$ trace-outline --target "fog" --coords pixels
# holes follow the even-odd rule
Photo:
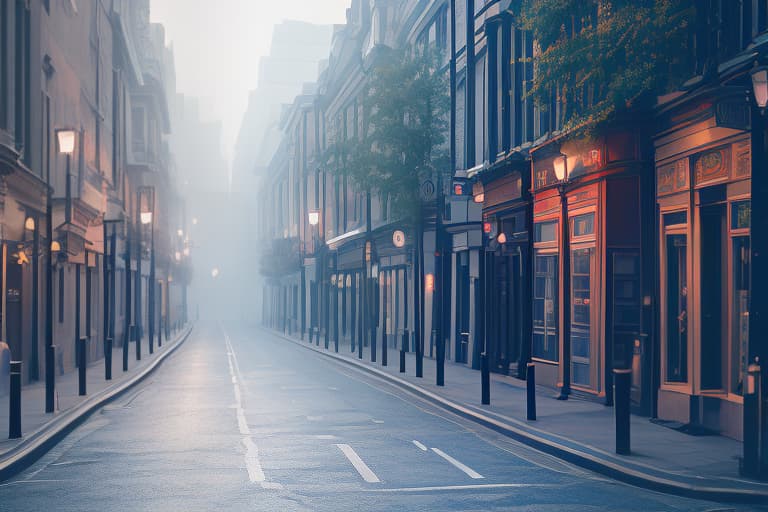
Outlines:
[[[255,0],[219,0],[213,3],[201,0],[151,0],[151,20],[164,26],[166,43],[173,52],[172,76],[169,82],[169,104],[173,123],[168,140],[173,158],[173,168],[185,205],[185,226],[179,226],[188,242],[194,271],[189,297],[189,312],[193,319],[199,311],[203,317],[242,319],[258,310],[258,258],[254,227],[259,221],[253,201],[258,183],[257,170],[264,167],[275,148],[281,104],[290,103],[303,84],[316,80],[319,59],[327,58],[333,24],[343,23],[349,0],[285,0],[277,3]]]

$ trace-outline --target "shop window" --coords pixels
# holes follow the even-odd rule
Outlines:
[[[732,238],[732,277],[733,295],[731,313],[731,374],[730,391],[739,395],[743,394],[743,383],[747,365],[749,332],[750,262],[750,238],[746,236],[740,236]]]
[[[537,252],[535,259],[534,293],[533,314],[533,346],[532,351],[533,357],[555,362],[559,360],[559,351],[557,325],[558,311],[557,305],[558,301],[558,256],[554,254],[541,254]]]
[[[557,238],[557,221],[548,222],[536,223],[534,227],[534,242],[554,242]]]
[[[739,201],[731,204],[731,230],[748,229],[750,228],[751,218],[751,201]]]
[[[685,235],[675,234],[666,235],[666,280],[665,287],[667,303],[666,308],[666,370],[665,381],[670,382],[688,382],[687,362],[688,355],[688,298],[687,275],[687,241]]]
[[[591,381],[591,273],[594,254],[594,248],[572,250],[571,299],[572,314],[571,319],[571,346],[572,380],[575,385],[589,386]]]
[[[594,234],[594,216],[593,212],[592,213],[574,216],[572,220],[572,236],[575,237],[590,235]]]

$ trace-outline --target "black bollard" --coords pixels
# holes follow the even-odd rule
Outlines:
[[[82,396],[86,395],[86,358],[87,336],[81,336],[78,342],[78,391],[79,396]]]
[[[487,354],[484,351],[481,355],[481,403],[484,405],[490,405],[490,378],[489,363]]]
[[[617,454],[626,455],[630,455],[630,397],[631,375],[631,369],[613,369],[614,385],[614,402],[615,424],[615,450]]]
[[[113,341],[111,337],[106,337],[104,344],[105,366],[105,380],[112,380],[112,349]]]
[[[401,349],[400,352],[400,357],[399,362],[400,360],[399,372],[401,373],[405,373],[406,371],[406,356],[405,351]]]
[[[406,373],[406,352],[408,344],[408,331],[404,330],[401,335],[400,363],[399,370],[400,373]]]
[[[527,385],[527,419],[532,421],[536,420],[536,401],[535,378],[535,363],[527,363],[526,383]]]
[[[21,385],[22,361],[10,361],[10,382],[9,411],[9,439],[16,439],[22,437],[21,426]]]
[[[383,326],[382,331],[383,331],[382,338],[382,366],[388,366],[388,342],[386,330],[386,326]]]

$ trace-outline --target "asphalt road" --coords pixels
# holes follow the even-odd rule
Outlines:
[[[199,326],[185,344],[150,379],[92,417],[23,474],[0,485],[0,511],[211,510],[398,510],[673,511],[756,510],[752,507],[729,506],[669,496],[618,483],[560,461],[437,408],[375,378],[276,337],[237,326]]]

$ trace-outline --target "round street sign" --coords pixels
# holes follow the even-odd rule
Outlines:
[[[428,179],[421,183],[420,193],[422,200],[427,201],[431,200],[435,193],[435,184],[430,180]]]
[[[392,235],[392,239],[394,246],[398,248],[402,248],[405,244],[405,235],[403,231],[401,230],[395,230]]]

